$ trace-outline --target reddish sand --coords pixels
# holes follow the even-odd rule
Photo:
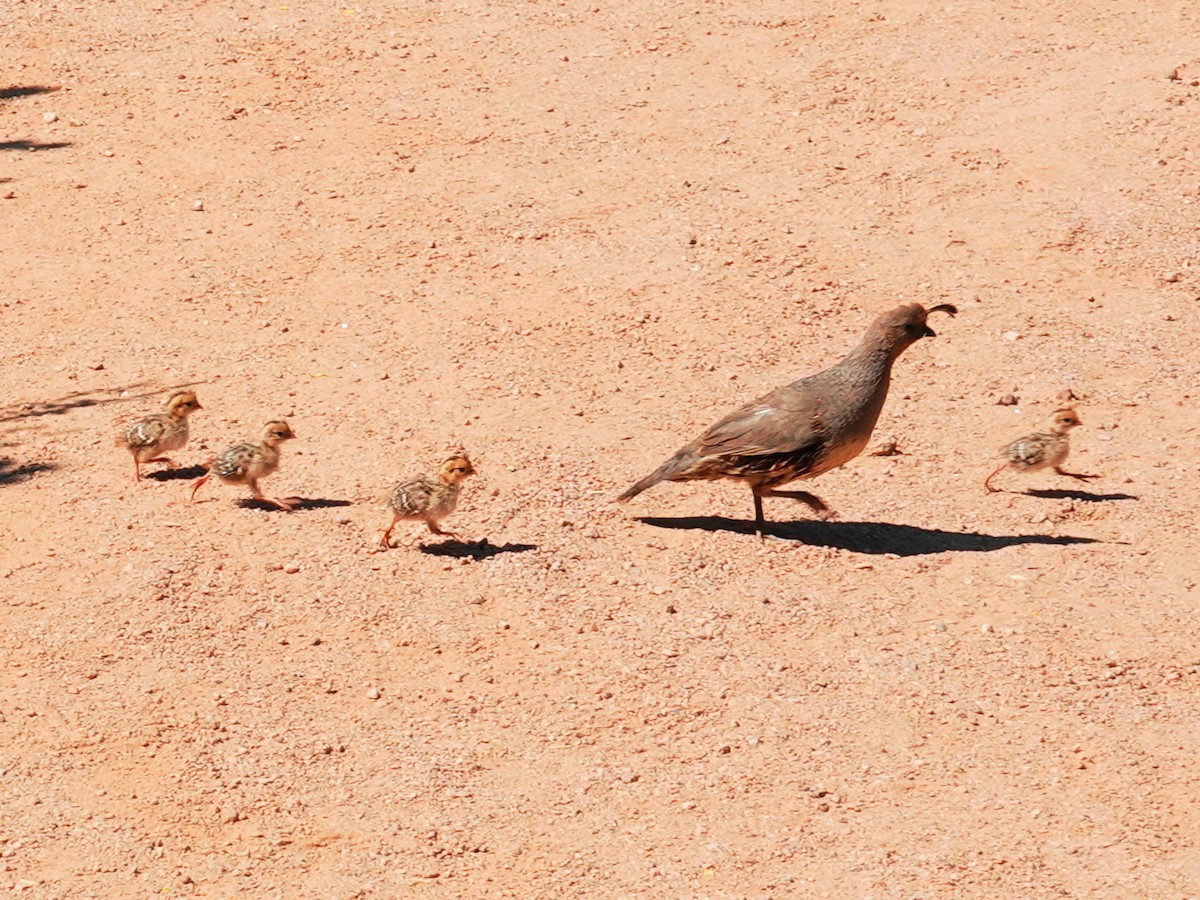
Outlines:
[[[15,2],[0,11],[5,63],[0,92],[0,653],[0,887],[31,897],[204,897],[1185,898],[1200,895],[1200,694],[1196,562],[1200,112],[1200,6],[1183,2],[581,3]],[[761,544],[748,530],[750,491],[734,483],[659,486],[621,507],[609,500],[731,407],[838,360],[877,313],[900,302],[954,302],[962,311],[902,357],[873,446],[894,437],[900,455],[863,457],[807,485],[840,512],[839,522],[813,522],[802,504],[767,501],[778,534]],[[185,477],[134,480],[113,433],[187,383],[202,400],[177,476],[281,414],[297,431],[267,492],[308,500],[290,514],[245,505],[245,491],[210,483],[192,506]],[[387,490],[463,443],[479,469],[447,525],[478,544],[454,544],[402,524],[399,549],[377,552]],[[981,490],[998,445],[1042,425],[1066,389],[1081,398],[1070,466],[1099,480],[1003,473],[998,495]]]

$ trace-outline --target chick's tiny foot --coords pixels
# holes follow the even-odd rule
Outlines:
[[[1097,474],[1090,474],[1070,472],[1056,467],[1055,470],[1057,474],[1083,481],[1090,481],[1101,477]]]

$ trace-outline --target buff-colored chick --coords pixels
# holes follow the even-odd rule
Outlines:
[[[140,464],[152,462],[166,462],[171,469],[177,466],[166,454],[181,449],[187,443],[189,436],[189,415],[202,408],[195,393],[189,390],[176,392],[169,398],[164,412],[147,416],[126,426],[118,436],[117,443],[131,452],[135,466],[135,482],[141,479]]]
[[[243,442],[228,448],[209,462],[207,473],[195,482],[191,494],[193,502],[198,489],[214,474],[226,484],[248,486],[253,498],[273,505],[280,509],[289,511],[293,508],[291,504],[279,499],[265,496],[260,490],[258,481],[276,472],[280,463],[280,445],[285,441],[296,437],[290,426],[285,420],[272,420],[265,425],[259,442]]]
[[[460,452],[449,458],[443,463],[436,478],[432,478],[422,475],[397,485],[390,494],[387,505],[393,511],[393,519],[381,537],[380,544],[381,549],[391,549],[390,538],[395,525],[402,520],[423,520],[432,534],[458,538],[453,532],[442,531],[440,521],[455,511],[459,498],[462,481],[476,472],[467,454]]]
[[[1018,438],[1001,448],[999,455],[1005,460],[984,480],[985,491],[994,492],[1001,489],[991,487],[991,480],[1003,470],[1010,467],[1023,472],[1030,472],[1052,467],[1057,474],[1085,481],[1099,477],[1095,475],[1075,473],[1064,470],[1062,466],[1069,454],[1069,431],[1083,424],[1073,408],[1060,408],[1052,414],[1050,432],[1038,432]]]

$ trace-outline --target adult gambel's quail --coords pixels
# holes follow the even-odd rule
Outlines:
[[[923,337],[936,336],[925,320],[932,312],[958,313],[955,306],[941,303],[928,310],[916,303],[900,306],[877,317],[858,344],[847,357],[833,367],[780,388],[726,416],[617,498],[623,502],[662,481],[733,479],[748,483],[754,496],[756,532],[761,539],[764,523],[762,497],[781,497],[800,500],[820,514],[831,513],[823,500],[805,491],[780,491],[775,489],[795,480],[812,478],[854,459],[865,447],[880,414],[888,392],[892,365],[905,349]]]

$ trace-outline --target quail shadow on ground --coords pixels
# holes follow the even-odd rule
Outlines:
[[[145,473],[142,478],[162,482],[178,480],[188,480],[198,478],[206,474],[207,470],[204,466],[197,465],[171,469],[166,469]]]
[[[1104,502],[1128,500],[1138,500],[1138,496],[1125,493],[1094,493],[1089,491],[1069,489],[1027,489],[1023,493],[1030,496],[1048,499],[1067,499],[1091,502]]]
[[[32,151],[55,149],[60,149],[72,146],[71,142],[39,142],[27,140],[11,140],[13,141],[0,142],[0,151]]]
[[[1011,546],[1027,544],[1064,545],[1098,543],[1096,539],[1073,536],[1053,536],[1034,534],[992,535],[975,532],[958,532],[879,522],[823,522],[800,519],[800,521],[767,523],[764,534],[809,545],[829,547],[865,554],[892,554],[903,557],[948,552],[990,552]],[[730,532],[754,535],[755,527],[752,521],[713,516],[699,517],[640,517],[639,521],[655,527]]]
[[[282,497],[281,499],[290,504],[293,511],[302,511],[318,509],[344,507],[352,505],[351,501],[338,499],[315,498]],[[251,498],[239,498],[235,503],[241,508],[262,510],[270,512],[287,512],[268,502]]]
[[[54,400],[15,403],[0,407],[0,423],[14,422],[26,419],[62,415],[76,409],[130,402],[167,395],[173,391],[192,387],[204,382],[194,382],[163,388],[154,388],[146,381],[118,387],[74,392]],[[127,396],[121,395],[137,390]]]
[[[0,100],[6,100],[29,96],[33,96],[45,93],[51,93],[59,91],[60,87],[56,86],[42,85],[25,85],[21,86],[14,86],[6,88],[0,88]]]
[[[0,457],[0,486],[20,482],[28,479],[39,473],[52,471],[58,468],[56,465],[38,462],[18,464],[12,459],[7,457]]]
[[[479,561],[507,553],[522,553],[537,549],[537,545],[524,543],[508,543],[501,545],[493,545],[485,538],[479,541],[469,541],[465,542],[451,539],[434,544],[417,546],[420,552],[430,555],[457,558],[468,558]]]

